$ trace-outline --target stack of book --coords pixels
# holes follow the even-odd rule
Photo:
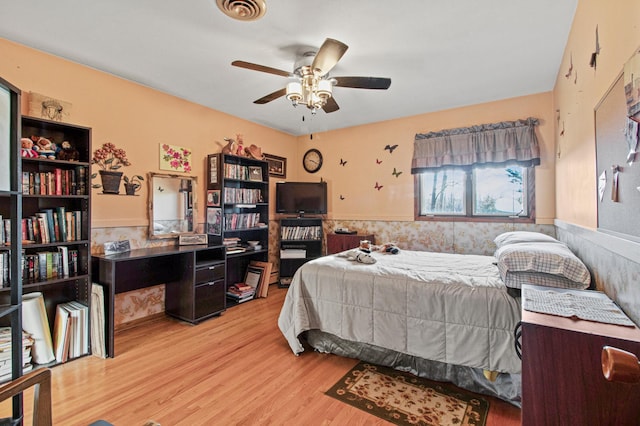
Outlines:
[[[54,325],[54,333],[53,342],[56,361],[60,363],[65,362],[70,358],[75,358],[89,353],[89,311],[87,306],[75,301],[59,304],[56,306],[56,315]]]
[[[228,254],[238,253],[246,251],[246,248],[241,246],[240,243],[241,239],[237,237],[232,237],[230,238],[224,238],[223,240],[223,244],[226,248],[227,255]]]
[[[11,380],[12,372],[11,334],[11,327],[0,327],[0,382]],[[23,332],[22,336],[23,364],[23,372],[30,371],[33,367],[31,360],[31,347],[33,344],[33,338],[27,333]]]
[[[249,285],[242,283],[238,283],[228,287],[226,295],[231,300],[236,303],[241,303],[254,298],[255,292],[255,288]]]

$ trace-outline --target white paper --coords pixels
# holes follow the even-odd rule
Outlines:
[[[32,349],[32,358],[35,363],[40,364],[44,364],[49,363],[55,360],[51,335],[42,293],[36,292],[23,295],[22,314],[23,330],[32,335],[34,342]]]
[[[606,170],[605,170],[600,174],[599,178],[599,182],[598,187],[600,201],[602,202],[605,191],[606,185]]]

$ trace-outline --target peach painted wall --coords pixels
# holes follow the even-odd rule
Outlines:
[[[555,203],[554,190],[555,180],[554,131],[552,93],[548,92],[409,117],[328,132],[313,134],[313,140],[308,136],[298,137],[298,153],[299,159],[308,148],[317,148],[323,153],[324,161],[322,169],[314,174],[309,174],[302,168],[301,161],[295,162],[295,167],[291,167],[293,179],[314,181],[321,178],[328,182],[330,200],[328,217],[334,219],[364,220],[368,219],[410,221],[414,220],[414,181],[410,172],[415,134],[452,128],[535,117],[540,119],[537,133],[541,149],[541,165],[535,169],[537,224],[552,224],[555,216]],[[387,144],[399,146],[391,153],[384,149]],[[392,173],[394,169],[403,173],[396,178]],[[376,182],[384,188],[375,190]],[[348,162],[343,166],[339,165],[341,160]]]
[[[198,222],[203,224],[205,216],[204,201],[204,183],[206,178],[205,159],[207,154],[220,152],[224,137],[235,137],[236,132],[244,135],[245,147],[253,143],[262,147],[263,152],[290,158],[295,155],[296,137],[225,114],[105,73],[1,39],[0,40],[0,75],[23,91],[23,114],[28,113],[28,92],[35,92],[70,102],[72,106],[68,122],[92,128],[93,149],[108,141],[125,150],[132,165],[123,169],[126,175],[139,174],[145,176],[149,171],[164,172],[159,169],[159,143],[166,143],[190,148],[193,152],[193,170],[189,175],[197,176],[199,187]],[[148,190],[145,184],[137,197],[104,195],[99,188],[92,191],[92,227],[148,226],[147,199]],[[94,173],[99,169],[93,166]]]
[[[558,116],[558,125],[555,131],[557,140],[556,179],[556,191],[557,219],[590,228],[597,228],[597,201],[594,117],[594,109],[621,72],[625,63],[640,44],[640,26],[637,21],[640,14],[640,3],[636,0],[621,0],[613,3],[606,0],[586,1],[580,0],[554,89],[554,103]],[[595,49],[595,35],[597,25],[601,50],[597,60],[597,68],[591,68],[589,64],[590,58]],[[566,78],[572,59],[573,71],[570,77]],[[564,128],[564,136],[559,134]]]

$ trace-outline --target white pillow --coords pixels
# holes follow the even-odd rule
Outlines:
[[[507,274],[517,272],[529,272],[549,274],[563,277],[575,283],[571,288],[589,287],[590,279],[590,273],[582,261],[564,244],[557,242],[544,242],[520,243],[505,245],[497,249],[495,253],[498,268],[503,280],[507,284]]]
[[[537,232],[523,231],[512,231],[510,232],[506,232],[499,235],[494,239],[494,242],[498,248],[506,245],[513,244],[521,243],[542,242],[559,242],[558,240],[548,235]]]

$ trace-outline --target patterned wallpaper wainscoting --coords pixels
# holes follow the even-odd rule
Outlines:
[[[327,220],[323,221],[324,235],[331,232],[338,227],[346,227],[362,233],[371,233],[375,235],[376,243],[394,242],[402,249],[467,254],[475,254],[492,255],[495,250],[493,239],[502,232],[517,230],[536,231],[555,236],[555,226],[548,225],[497,223],[384,221]],[[165,285],[160,285],[116,295],[115,306],[115,326],[156,314],[164,311]],[[103,244],[110,241],[129,240],[133,249],[177,244],[175,239],[148,240],[148,227],[138,227],[92,228],[92,254],[104,253]],[[269,260],[274,266],[279,265],[279,240],[280,228],[278,219],[269,222]]]

